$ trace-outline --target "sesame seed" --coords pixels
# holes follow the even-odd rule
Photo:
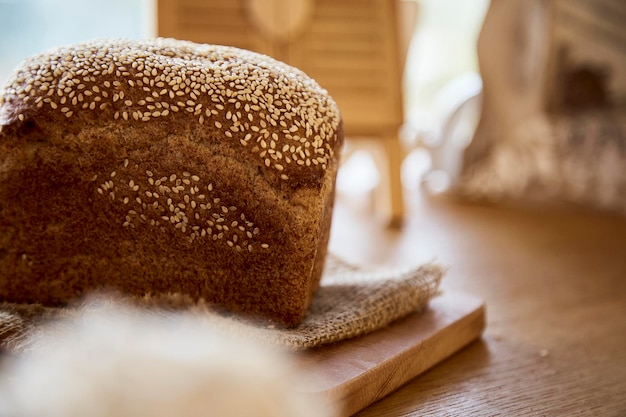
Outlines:
[[[203,124],[212,116],[215,128],[223,130],[224,136],[235,138],[243,149],[248,149],[268,167],[272,166],[281,173],[280,178],[286,179],[292,166],[305,166],[325,170],[334,156],[340,117],[336,106],[319,86],[302,74],[286,71],[287,67],[267,57],[228,48],[203,45],[201,54],[174,40],[153,41],[91,41],[65,48],[59,48],[33,59],[18,69],[18,76],[13,77],[5,91],[7,97],[14,94],[25,103],[34,102],[39,107],[47,103],[46,111],[54,111],[70,117],[88,112],[101,112],[98,116],[127,121],[132,120],[150,123],[161,117],[192,117],[189,121]],[[176,188],[158,189],[161,194],[168,192],[178,193],[186,188]],[[253,132],[259,137],[256,146],[247,147]],[[22,122],[27,118],[17,111],[14,117]],[[138,191],[135,183],[129,188]]]

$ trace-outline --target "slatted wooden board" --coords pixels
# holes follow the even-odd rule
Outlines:
[[[310,373],[314,381],[313,392],[340,406],[340,416],[349,416],[390,393],[411,379],[417,376],[458,351],[481,335],[486,322],[484,301],[471,296],[452,293],[445,293],[431,300],[427,310],[420,314],[412,315],[384,329],[362,337],[306,352],[302,358],[305,371]]]

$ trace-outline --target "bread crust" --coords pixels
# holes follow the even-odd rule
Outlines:
[[[151,293],[181,293],[213,302],[228,309],[292,327],[301,321],[318,285],[325,256],[331,219],[335,179],[343,137],[338,109],[325,90],[300,71],[265,56],[233,48],[162,39],[147,41],[95,41],[58,49],[25,61],[6,86],[0,101],[0,298],[10,301],[60,305],[93,290],[111,289],[139,296]]]

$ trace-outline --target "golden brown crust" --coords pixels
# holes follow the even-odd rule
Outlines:
[[[0,104],[0,298],[23,302],[62,303],[89,290],[108,287],[139,295],[149,292],[181,292],[213,301],[233,310],[259,315],[286,325],[294,325],[302,318],[319,280],[327,241],[338,152],[343,140],[338,110],[326,92],[301,72],[269,58],[237,49],[161,39],[152,41],[99,41],[56,50],[26,61],[7,84]]]
[[[263,55],[224,46],[202,45],[169,39],[157,39],[149,41],[96,41],[58,49],[26,60],[17,70],[7,85],[0,101],[0,125],[10,125],[18,121],[29,121],[27,128],[40,131],[44,135],[61,124],[69,132],[75,133],[86,125],[100,125],[111,121],[120,126],[140,128],[147,122],[177,134],[200,129],[207,138],[216,138],[223,144],[227,143],[244,155],[254,157],[263,169],[293,183],[319,181],[337,147],[340,118],[336,105],[322,88],[300,71]]]

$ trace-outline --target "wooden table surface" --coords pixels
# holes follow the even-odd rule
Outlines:
[[[413,196],[408,208],[408,218],[402,230],[392,231],[372,220],[370,213],[354,201],[340,197],[336,207],[330,246],[332,252],[357,263],[405,265],[435,259],[450,267],[443,286],[448,289],[481,296],[487,304],[487,328],[481,339],[383,399],[360,412],[356,416],[545,416],[626,416],[626,218],[571,208],[551,209],[471,204],[444,198],[425,198]]]

